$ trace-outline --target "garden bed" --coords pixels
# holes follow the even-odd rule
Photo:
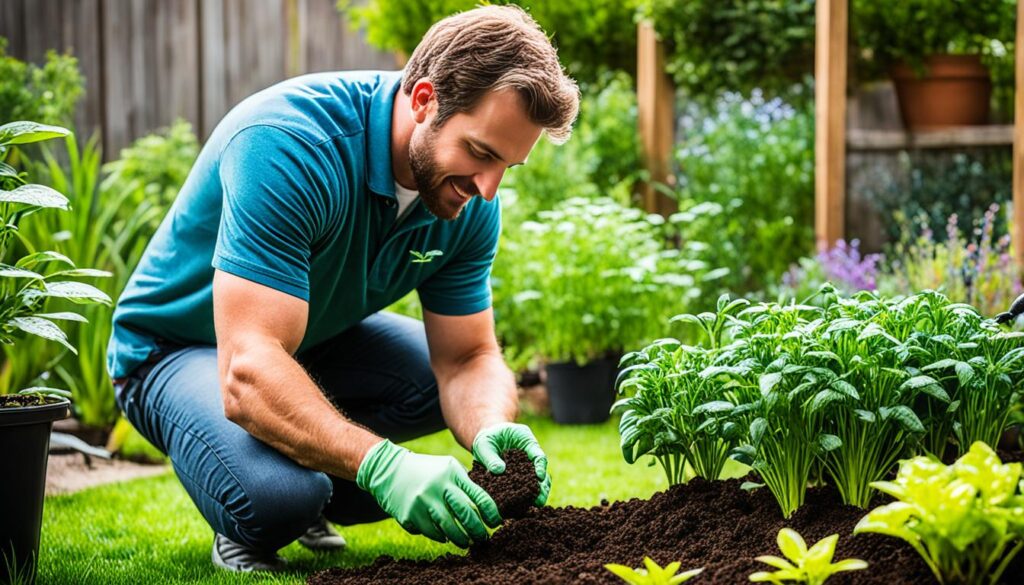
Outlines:
[[[811,543],[836,532],[840,535],[835,559],[858,558],[869,562],[868,570],[837,574],[828,581],[829,585],[872,585],[931,584],[936,582],[925,563],[909,545],[897,539],[873,534],[852,535],[854,526],[866,513],[864,509],[843,505],[833,488],[811,488],[804,504],[787,522],[783,520],[776,501],[767,489],[743,491],[740,480],[709,482],[699,478],[658,493],[646,500],[635,499],[587,508],[531,508],[522,519],[508,521],[488,541],[471,547],[466,556],[446,555],[434,561],[396,560],[386,556],[365,567],[354,569],[329,569],[310,576],[309,585],[351,585],[400,581],[412,585],[530,583],[622,583],[602,566],[609,562],[641,567],[644,555],[663,565],[680,560],[682,570],[704,567],[704,572],[691,581],[697,583],[739,584],[748,582],[749,574],[769,568],[753,559],[759,555],[778,554],[776,535],[783,526],[795,529]],[[1004,583],[1014,583],[1012,575],[1024,575],[1024,557],[1018,557],[1005,573]],[[1003,458],[1020,460],[1019,452]]]

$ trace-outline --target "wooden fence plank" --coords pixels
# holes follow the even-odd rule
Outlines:
[[[845,235],[845,152],[848,10],[848,0],[825,0],[817,2],[816,9],[815,93],[815,231],[819,245],[832,246]]]
[[[669,216],[676,208],[675,202],[654,188],[653,182],[672,184],[671,165],[671,155],[674,142],[675,119],[674,114],[675,91],[671,80],[665,72],[664,49],[658,40],[651,24],[642,22],[638,24],[638,56],[637,87],[639,133],[643,153],[642,160],[651,179],[640,188],[643,207],[650,212]]]

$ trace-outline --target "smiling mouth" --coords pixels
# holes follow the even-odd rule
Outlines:
[[[464,191],[456,184],[454,180],[449,180],[452,186],[457,195],[459,195],[463,200],[469,200],[472,196],[472,195]]]

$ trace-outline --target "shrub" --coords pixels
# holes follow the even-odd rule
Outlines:
[[[687,304],[696,292],[692,285],[707,274],[706,267],[676,250],[666,249],[660,225],[665,221],[659,216],[649,216],[605,198],[589,200],[575,197],[539,214],[536,220],[508,228],[495,264],[493,280],[497,329],[513,368],[538,358],[553,362],[574,361],[581,364],[649,337],[652,326]]]
[[[69,125],[74,113],[75,106],[83,91],[83,79],[78,69],[77,59],[69,54],[60,55],[51,50],[46,53],[46,63],[41,67],[21,61],[6,54],[7,39],[0,37],[0,124],[18,120],[35,120],[41,123]]]
[[[587,2],[548,2],[541,0],[498,0],[492,4],[517,4],[525,8],[551,37],[566,69],[581,81],[595,81],[605,69],[634,72],[636,59],[636,27],[634,17],[639,0],[591,0]],[[340,0],[337,7],[351,18],[354,26],[365,29],[369,43],[381,49],[401,52],[409,56],[431,25],[449,15],[471,9],[478,5],[477,0],[371,0],[362,6],[352,6],[350,0]]]
[[[832,562],[839,536],[835,533],[819,541],[809,548],[801,535],[792,529],[784,528],[778,532],[777,540],[780,550],[786,558],[769,555],[759,556],[755,559],[778,569],[773,572],[757,572],[749,576],[751,582],[769,582],[779,585],[783,583],[803,583],[809,585],[823,585],[831,575],[839,572],[865,569],[868,565],[865,561],[857,559],[846,559],[836,563]]]
[[[679,228],[682,239],[713,243],[701,258],[710,265],[728,268],[731,274],[722,283],[727,289],[738,293],[760,290],[777,281],[793,262],[814,248],[812,227],[814,192],[813,116],[809,107],[794,108],[777,99],[765,100],[759,92],[748,100],[734,93],[724,96],[709,112],[693,105],[682,121],[685,139],[677,154],[680,169],[678,186],[675,193],[680,205],[680,214],[671,219]],[[704,297],[715,298],[713,291],[705,291]]]
[[[641,14],[653,22],[657,32],[666,45],[668,69],[675,79],[678,87],[691,97],[709,100],[727,91],[749,94],[755,89],[762,89],[770,96],[790,96],[793,87],[813,72],[815,28],[815,0],[798,0],[783,2],[767,0],[645,0],[641,4]]]

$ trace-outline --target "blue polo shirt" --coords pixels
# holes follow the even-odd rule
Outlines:
[[[156,338],[179,344],[215,344],[212,296],[214,268],[308,301],[309,319],[300,351],[332,337],[416,289],[426,310],[445,315],[469,315],[490,307],[489,277],[500,230],[500,202],[473,198],[455,221],[436,220],[417,199],[402,222],[396,222],[397,204],[390,149],[392,107],[402,72],[335,72],[302,76],[275,85],[244,100],[221,121],[203,148],[180,193],[152,239],[117,304],[107,356],[109,373],[114,379],[128,375],[156,348]],[[414,262],[413,252],[425,253],[440,250],[429,262]],[[274,307],[251,307],[262,312]]]

